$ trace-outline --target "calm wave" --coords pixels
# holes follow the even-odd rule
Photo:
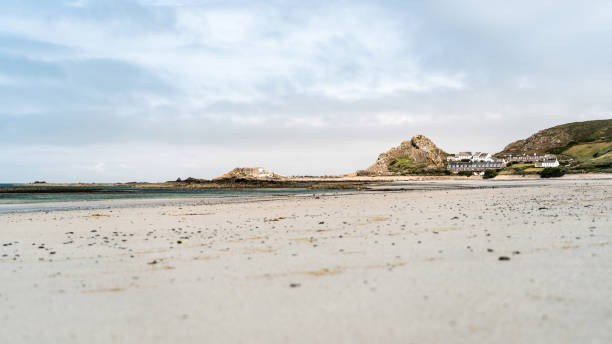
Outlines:
[[[343,190],[314,190],[303,188],[273,188],[251,189],[199,189],[177,188],[139,188],[124,186],[71,186],[63,187],[34,185],[0,184],[0,213],[6,213],[28,211],[62,210],[69,209],[86,209],[105,208],[113,204],[108,202],[114,200],[129,200],[186,199],[237,198],[281,195],[304,194],[339,193]],[[106,202],[93,202],[95,201],[108,201]]]

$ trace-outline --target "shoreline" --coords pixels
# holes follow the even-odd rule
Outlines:
[[[277,200],[281,199],[319,197],[387,192],[408,192],[446,190],[468,190],[489,189],[522,188],[561,185],[577,181],[599,181],[612,180],[612,175],[603,176],[598,174],[597,178],[588,177],[578,178],[554,178],[550,179],[536,178],[498,178],[486,180],[480,178],[416,180],[412,179],[371,182],[368,186],[358,190],[345,189],[341,190],[319,190],[315,189],[302,193],[243,195],[212,196],[202,197],[193,196],[189,197],[173,197],[131,198],[87,200],[59,201],[40,201],[19,203],[17,202],[0,204],[0,214],[31,213],[57,211],[88,210],[105,209],[151,207],[175,205],[182,206],[240,203]]]
[[[314,197],[312,196],[322,197],[343,194],[351,194],[355,192],[338,192],[320,193],[312,192],[314,193],[261,195],[253,195],[205,197],[185,197],[163,198],[145,198],[115,199],[63,201],[20,203],[0,204],[0,215],[4,214],[33,213],[59,211],[94,210],[107,209],[134,208],[160,207],[167,206],[187,206],[208,205],[270,201],[292,198],[293,197]]]
[[[373,183],[403,181],[424,181],[447,180],[483,180],[482,176],[469,176],[471,177],[453,175],[445,176],[412,175],[402,176],[358,176],[344,175],[346,176],[298,177],[288,177],[282,180],[268,179],[245,179],[238,183],[228,183],[227,181],[205,180],[201,183],[195,182],[191,183],[170,181],[164,182],[87,183],[80,182],[74,183],[15,183],[13,185],[33,187],[62,187],[81,186],[85,187],[106,186],[177,188],[223,188],[227,189],[258,188],[258,183],[265,185],[261,188],[277,187],[281,188],[307,188],[312,185],[321,188],[327,184],[332,190],[334,186],[341,186],[345,183],[348,187],[359,186],[359,182],[367,185]],[[612,173],[571,173],[552,179],[569,180],[592,179],[612,179]],[[528,174],[524,175],[499,175],[489,180],[520,180],[543,179],[537,174]],[[284,187],[283,184],[290,185]]]

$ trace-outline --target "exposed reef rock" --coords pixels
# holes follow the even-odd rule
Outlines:
[[[243,179],[266,180],[282,180],[287,179],[287,177],[268,171],[263,168],[259,167],[239,167],[232,170],[217,178],[213,179],[213,181],[221,180],[236,179]]]

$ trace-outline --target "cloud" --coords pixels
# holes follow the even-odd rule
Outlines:
[[[84,7],[86,5],[86,1],[84,0],[74,0],[76,1],[72,1],[66,2],[66,6],[75,7]]]
[[[448,150],[498,150],[506,143],[546,127],[569,121],[608,117],[612,110],[610,90],[612,47],[605,43],[612,31],[607,15],[612,8],[608,2],[516,2],[508,3],[456,2],[309,2],[195,1],[187,0],[35,1],[5,1],[0,6],[0,143],[21,151],[59,146],[66,154],[80,146],[108,147],[121,143],[157,147],[170,164],[185,166],[172,152],[174,145],[211,148],[207,152],[229,150],[237,157],[248,145],[251,154],[270,157],[264,152],[277,151],[279,155],[290,154],[286,147],[310,147],[301,153],[309,167],[322,163],[316,154],[330,154],[328,146],[356,145],[367,141],[381,151],[419,132],[433,137]],[[145,159],[136,163],[120,162],[128,169],[104,160],[104,171],[83,170],[105,179],[116,171],[135,176],[152,165]],[[195,154],[203,178],[213,174],[216,155],[207,156]],[[341,166],[354,166],[356,157],[338,152],[330,161]],[[366,154],[360,159],[361,168],[367,166],[374,157]],[[337,168],[324,165],[312,169],[324,174]],[[80,166],[94,166],[99,162],[83,161]],[[20,176],[15,172],[4,178],[14,179]],[[288,162],[278,167],[291,170]]]

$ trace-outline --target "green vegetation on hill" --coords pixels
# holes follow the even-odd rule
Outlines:
[[[580,161],[584,161],[602,156],[608,153],[612,152],[612,142],[601,142],[597,143],[589,143],[576,145],[563,151],[562,154],[572,156],[576,159],[580,159]]]
[[[549,168],[545,168],[539,173],[542,179],[543,178],[547,178],[560,177],[564,175],[565,171],[564,170],[560,168],[556,168],[548,167]]]
[[[403,157],[399,157],[395,159],[388,165],[389,171],[399,173],[404,172],[415,169],[422,169],[426,167],[426,164],[415,164],[409,156],[405,156]]]
[[[612,142],[599,142],[597,143],[588,143],[575,145],[563,151],[560,155],[573,159],[574,165],[581,166],[610,167],[612,166]]]
[[[498,171],[494,170],[487,170],[484,172],[483,179],[490,179],[494,178],[498,175]]]
[[[461,171],[457,172],[458,177],[459,176],[463,176],[470,177],[474,175],[474,172],[472,171]]]
[[[559,158],[566,162],[571,173],[572,171],[579,172],[612,172],[612,142],[598,142],[594,143],[583,143],[574,145],[564,150],[559,156]]]
[[[499,175],[520,175],[535,174],[543,170],[543,168],[536,168],[533,163],[509,163],[507,166],[500,170]]]

